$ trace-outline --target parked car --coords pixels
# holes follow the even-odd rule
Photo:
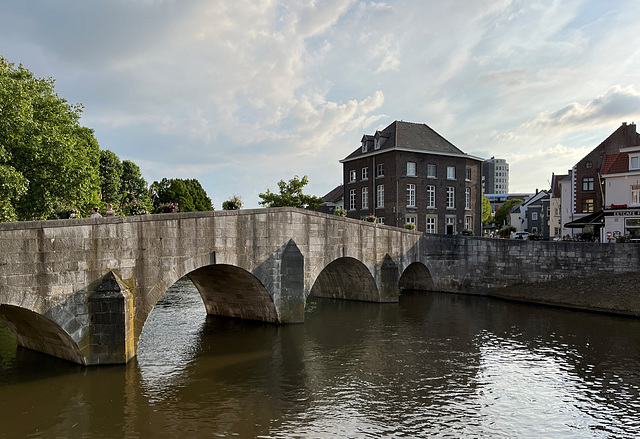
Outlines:
[[[511,239],[519,239],[526,240],[530,234],[529,232],[516,232],[511,235],[510,236]]]

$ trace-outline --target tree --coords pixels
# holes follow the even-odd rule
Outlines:
[[[79,124],[83,105],[70,105],[55,93],[53,79],[36,78],[31,72],[21,66],[17,67],[0,56],[0,184],[2,188],[0,214],[3,220],[34,220],[47,218],[56,208],[71,207],[86,211],[98,200],[100,179],[98,174],[100,152],[93,131]]]
[[[260,193],[259,196],[262,200],[259,204],[266,207],[292,207],[305,208],[315,210],[325,201],[320,197],[302,194],[302,189],[308,182],[308,177],[304,176],[301,180],[297,175],[287,183],[283,180],[278,181],[278,185],[280,190],[280,194],[271,193],[269,189],[264,193]]]
[[[229,199],[229,200],[223,202],[222,207],[223,210],[238,210],[242,208],[243,204],[242,198],[234,194]]]
[[[491,210],[491,205],[489,199],[485,196],[483,194],[482,199],[482,224],[485,225],[491,224],[493,222],[493,218]]]
[[[495,218],[495,222],[498,226],[502,226],[508,217],[510,212],[512,208],[519,204],[523,202],[522,200],[518,199],[512,199],[507,201],[496,211]]]
[[[120,160],[116,154],[109,150],[102,150],[100,153],[100,169],[102,201],[118,205],[120,203],[122,182],[123,166]]]
[[[176,203],[180,212],[205,211],[214,210],[210,199],[198,181],[194,179],[182,180],[184,179],[169,179],[163,178],[160,182],[154,181],[150,188],[150,193],[153,200],[154,211],[158,213],[172,211]]]

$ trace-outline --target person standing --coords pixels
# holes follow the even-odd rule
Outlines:
[[[92,211],[90,218],[99,218],[103,216],[98,212],[98,208],[93,206]]]
[[[115,216],[115,212],[111,203],[108,203],[106,207],[105,217],[111,217]]]

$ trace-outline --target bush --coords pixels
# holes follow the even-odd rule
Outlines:
[[[475,236],[473,230],[465,229],[463,230],[462,230],[461,234],[467,236]]]
[[[347,211],[344,209],[335,209],[333,213],[337,216],[346,217],[347,215]]]
[[[238,196],[234,194],[229,199],[229,200],[223,202],[222,205],[223,210],[238,210],[242,208],[243,204],[243,203],[242,199]]]
[[[416,225],[412,223],[406,223],[404,227],[405,229],[414,230],[416,229]]]
[[[148,213],[146,204],[138,199],[134,199],[121,206],[122,213],[126,216],[143,215],[149,214]]]
[[[368,222],[375,223],[377,219],[377,217],[373,215],[370,215],[366,217],[365,216],[364,221]]]

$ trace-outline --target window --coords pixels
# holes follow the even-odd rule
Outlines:
[[[415,184],[408,184],[407,187],[407,206],[410,207],[415,207]]]
[[[363,187],[362,190],[362,198],[361,205],[363,210],[365,210],[369,208],[368,203],[368,187]]]
[[[437,216],[433,215],[427,215],[426,219],[426,223],[427,227],[426,228],[426,232],[431,234],[435,234],[437,229]]]
[[[356,171],[354,170],[350,170],[349,175],[349,182],[355,182],[356,180]]]
[[[468,230],[472,230],[472,216],[465,216],[465,229]]]
[[[428,164],[427,167],[427,177],[430,178],[436,178],[436,165],[434,164]]]
[[[384,177],[384,164],[378,164],[376,168],[376,177]]]
[[[416,216],[414,215],[407,215],[405,219],[406,220],[406,224],[411,224],[416,225]]]
[[[638,155],[634,155],[629,157],[629,170],[636,170],[640,169],[640,156]]]
[[[377,217],[377,223],[380,224],[385,224],[384,217]]]
[[[585,168],[587,169],[591,169],[593,165],[594,164],[590,161],[586,161],[588,162],[585,162]]]
[[[471,168],[469,167],[467,167],[465,171],[465,176],[466,180],[471,181]]]
[[[585,191],[593,191],[594,189],[594,178],[592,177],[586,177],[582,179],[582,190]]]
[[[470,188],[465,188],[465,209],[471,209],[471,192]]]
[[[453,187],[447,187],[447,209],[451,209],[455,208],[455,188]]]
[[[355,210],[356,208],[356,191],[355,189],[351,189],[350,191],[349,202],[349,210]]]
[[[416,163],[414,162],[407,162],[407,176],[416,176]]]
[[[367,145],[367,141],[365,140],[363,140],[362,143],[362,153],[367,153],[368,149]]]
[[[384,206],[384,185],[378,185],[377,188],[377,208],[383,208]]]
[[[427,208],[435,208],[436,206],[435,191],[435,186],[431,185],[427,186]]]
[[[631,186],[631,204],[634,205],[640,205],[640,185],[635,185]]]
[[[363,167],[361,171],[361,180],[368,180],[368,167]]]
[[[447,169],[447,179],[454,180],[456,179],[456,176],[455,167],[451,166],[448,166]]]
[[[536,212],[532,212],[531,217],[532,221],[537,221],[538,219],[538,213]]]
[[[456,217],[454,216],[449,216],[445,217],[445,230],[446,234],[455,234],[456,232]]]
[[[588,213],[593,212],[594,206],[594,200],[592,199],[584,199],[582,205],[582,212],[584,213]]]
[[[381,139],[378,137],[374,139],[374,149],[376,150],[380,149],[381,145]]]

